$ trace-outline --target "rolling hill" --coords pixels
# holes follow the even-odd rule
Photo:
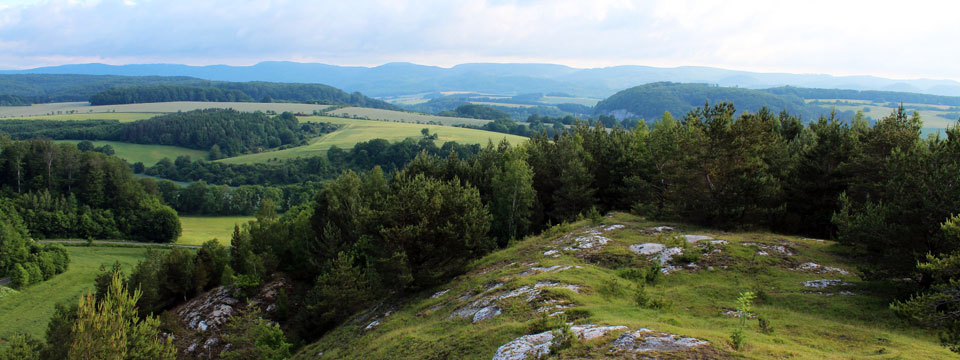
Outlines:
[[[949,80],[917,79],[913,80],[891,79],[869,76],[836,76],[815,74],[761,73],[706,67],[685,66],[670,68],[630,65],[588,69],[575,68],[553,64],[507,63],[468,63],[446,68],[408,63],[390,63],[374,67],[351,66],[273,61],[247,66],[229,66],[225,65],[195,66],[172,64],[140,64],[116,66],[101,64],[77,64],[21,70],[0,71],[6,74],[79,74],[137,76],[151,75],[170,76],[185,76],[222,81],[274,81],[304,83],[320,83],[377,97],[445,91],[463,91],[483,93],[516,94],[540,92],[564,92],[580,96],[607,97],[618,91],[641,84],[664,81],[715,84],[721,86],[735,86],[758,89],[784,86],[913,92],[939,95],[960,96],[960,83]]]
[[[462,144],[479,144],[484,145],[490,141],[497,143],[502,139],[506,139],[513,144],[527,140],[519,136],[474,129],[439,125],[432,125],[387,121],[365,120],[331,117],[315,116],[299,117],[301,122],[320,122],[344,125],[340,130],[312,139],[308,145],[295,147],[283,150],[271,151],[244,155],[218,160],[218,162],[233,164],[255,163],[323,155],[334,145],[342,149],[348,149],[358,142],[379,138],[391,141],[401,141],[408,138],[417,138],[422,137],[421,129],[428,128],[430,133],[439,135],[436,141],[438,146],[450,140]]]
[[[702,107],[706,101],[711,104],[726,101],[735,103],[738,113],[745,110],[755,112],[764,106],[775,113],[785,109],[790,114],[800,115],[805,119],[813,119],[830,110],[806,104],[802,99],[796,96],[772,94],[762,91],[739,88],[720,87],[701,84],[655,83],[633,87],[619,92],[595,105],[595,114],[613,115],[619,118],[629,118],[638,117],[650,120],[660,118],[666,110],[679,117],[698,107]]]
[[[296,359],[412,359],[416,358],[531,359],[545,356],[584,359],[627,358],[706,359],[746,359],[903,358],[946,359],[956,356],[939,344],[935,335],[910,326],[890,314],[889,299],[879,295],[884,284],[861,279],[852,264],[845,263],[833,242],[765,233],[730,233],[679,224],[656,223],[626,214],[612,214],[593,227],[586,221],[557,227],[476,261],[467,273],[446,284],[397,300],[389,300],[355,317],[297,353]],[[746,347],[740,351],[733,350],[728,342],[742,315],[735,310],[738,293],[752,291],[757,295],[745,325]],[[570,345],[551,345],[565,322],[572,322]]]

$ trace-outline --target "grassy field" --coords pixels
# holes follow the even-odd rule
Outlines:
[[[923,109],[919,111],[925,129],[924,133],[930,133],[938,129],[943,129],[956,124],[957,119],[948,119],[937,115],[950,113],[952,111],[946,111],[950,107],[932,105],[904,103],[904,107],[907,113],[911,114],[919,108],[939,108],[944,109],[944,111]],[[897,108],[883,104],[877,104],[869,101],[861,100],[835,99],[820,99],[816,101],[827,103],[845,102],[856,105],[835,105],[838,111],[856,111],[860,110],[864,111],[864,115],[876,120],[878,120],[891,114]],[[826,107],[830,107],[833,105],[820,105]],[[816,100],[807,100],[808,103]]]
[[[166,113],[213,108],[231,108],[236,110],[249,112],[256,111],[268,111],[282,112],[286,111],[310,114],[314,111],[321,111],[331,107],[327,105],[302,104],[284,103],[258,103],[236,102],[174,102],[112,105],[92,106],[86,102],[71,102],[69,103],[59,103],[39,104],[28,106],[0,107],[0,118],[7,117],[42,116],[63,114],[71,111],[79,114],[100,113]]]
[[[190,156],[193,160],[208,158],[208,152],[203,150],[188,149],[183,147],[159,145],[138,144],[109,141],[90,141],[96,146],[109,145],[114,148],[116,156],[132,164],[138,162],[142,162],[147,166],[152,166],[165,157],[174,160],[179,156],[184,155]],[[59,140],[55,142],[79,143],[81,140]]]
[[[520,104],[506,103],[492,102],[474,101],[470,101],[470,103],[480,105],[494,106],[498,106],[510,108],[532,108],[538,105]]]
[[[577,97],[565,97],[545,96],[541,98],[541,102],[545,104],[550,104],[554,105],[564,103],[570,103],[583,105],[588,106],[595,106],[599,101],[604,100],[599,98]]]
[[[520,336],[543,331],[529,328],[538,320],[538,303],[521,295],[510,300],[493,300],[504,313],[491,319],[472,324],[470,319],[450,318],[452,312],[478,299],[536,284],[572,284],[580,287],[575,291],[563,288],[545,289],[543,297],[574,306],[563,311],[579,316],[566,319],[581,324],[623,325],[634,330],[643,328],[707,340],[711,345],[676,354],[640,353],[652,358],[843,359],[953,359],[957,356],[940,345],[935,335],[902,322],[888,308],[891,299],[883,295],[891,284],[861,280],[855,273],[856,268],[839,255],[839,248],[831,242],[765,233],[729,233],[679,224],[654,223],[631,215],[619,214],[603,220],[603,225],[623,224],[625,228],[599,231],[610,241],[600,249],[559,252],[559,257],[545,256],[544,251],[574,245],[574,238],[583,235],[588,225],[583,221],[565,229],[556,227],[545,235],[527,239],[507,249],[495,252],[474,263],[467,274],[398,303],[376,311],[379,326],[372,330],[363,330],[373,319],[348,322],[300,351],[296,358],[349,359],[413,359],[428,353],[453,358],[490,359],[500,346]],[[640,243],[661,243],[676,247],[684,241],[672,238],[679,234],[709,235],[729,242],[712,248],[687,245],[685,252],[700,251],[695,270],[683,269],[650,282],[631,276],[630,269],[648,273],[640,266],[647,258],[635,255],[628,246]],[[740,320],[726,313],[735,307],[737,295],[745,290],[761,293],[751,311],[769,322],[771,331],[761,332],[756,319],[747,320],[745,350],[735,352],[727,342]],[[624,331],[616,331],[602,339],[577,343],[560,353],[560,358],[611,358],[611,342]],[[820,290],[803,286],[804,280],[835,279],[850,283]],[[846,269],[854,273],[802,271],[796,268],[807,262]],[[792,254],[758,255],[759,248],[751,243],[786,246]],[[647,298],[662,301],[663,307],[638,306],[634,299],[642,285]],[[673,225],[682,231],[657,236],[646,229],[660,225]],[[450,292],[434,297],[430,295],[443,290]],[[566,266],[557,270],[543,270],[554,266]],[[542,270],[531,273],[536,265]]]
[[[474,125],[481,126],[491,121],[489,120],[465,118],[447,117],[425,114],[379,109],[352,107],[340,108],[342,109],[331,110],[329,113],[336,116],[343,116],[364,118],[372,120],[393,121],[399,122],[416,123],[418,124],[432,122],[437,122],[444,125]]]
[[[235,225],[239,225],[255,219],[253,217],[239,216],[233,217],[229,216],[221,217],[193,216],[181,216],[180,218],[182,229],[181,237],[178,239],[177,244],[190,245],[200,245],[209,240],[216,238],[222,246],[230,246],[231,237]]]
[[[105,113],[101,112],[99,113],[81,113],[54,115],[35,116],[15,117],[0,117],[0,121],[5,120],[56,120],[60,121],[65,120],[117,120],[121,122],[130,122],[147,119],[164,114],[162,113]]]
[[[138,261],[143,258],[146,248],[108,247],[79,247],[71,246],[67,248],[72,260],[67,271],[49,280],[29,287],[18,293],[0,298],[0,339],[8,339],[20,331],[42,339],[49,319],[53,312],[55,304],[62,302],[77,302],[82,293],[92,291],[94,278],[99,272],[100,264],[111,265],[118,260],[127,274]]]
[[[350,119],[331,117],[300,117],[300,122],[327,122],[345,125],[341,129],[329,134],[313,139],[309,145],[277,151],[271,151],[217,160],[218,162],[237,164],[263,162],[313,156],[324,155],[328,149],[334,145],[344,149],[352,148],[355,143],[380,138],[392,141],[401,141],[409,137],[420,137],[422,128],[429,128],[431,133],[436,133],[440,136],[436,142],[439,146],[448,141],[453,141],[464,144],[485,144],[491,140],[496,143],[505,138],[512,143],[523,142],[526,138],[518,136],[473,129],[446,126],[414,124],[395,122]]]

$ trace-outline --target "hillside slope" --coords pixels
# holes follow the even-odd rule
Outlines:
[[[939,345],[935,336],[902,323],[888,309],[889,300],[876,295],[883,284],[861,280],[837,253],[838,248],[832,242],[762,233],[725,233],[683,225],[655,223],[627,214],[613,214],[594,227],[585,221],[570,225],[561,225],[476,261],[471,271],[442,286],[409,296],[403,302],[387,301],[338,328],[299,352],[296,358],[347,359],[534,359],[537,354],[573,358],[751,358],[756,359],[789,358],[811,359],[858,358],[951,358],[955,355]],[[747,320],[745,350],[734,352],[727,340],[740,321],[734,309],[739,292],[756,291],[753,313],[768,322],[768,329],[762,332],[753,316]],[[550,342],[563,320],[574,323],[571,331],[578,339],[566,348],[550,352]],[[661,271],[652,265],[672,256]]]
[[[679,117],[707,102],[712,104],[725,101],[735,103],[738,113],[745,111],[756,112],[764,106],[775,113],[785,110],[790,114],[799,115],[806,119],[814,119],[821,114],[827,114],[829,110],[807,104],[797,96],[772,94],[763,91],[740,88],[720,87],[702,84],[686,84],[661,82],[637,86],[621,91],[598,103],[595,107],[596,114],[613,115],[619,119],[638,117],[650,120],[658,119],[666,110]]]
[[[518,63],[485,63],[461,64],[448,68],[407,63],[389,63],[374,67],[340,66],[317,63],[302,63],[279,61],[268,61],[249,66],[233,66],[221,65],[195,66],[172,64],[132,64],[128,65],[76,64],[21,70],[0,70],[0,74],[28,74],[33,73],[119,75],[179,75],[226,81],[271,81],[324,83],[350,91],[359,91],[371,96],[386,96],[441,91],[490,92],[508,94],[560,91],[583,96],[605,96],[634,85],[662,81],[706,83],[760,89],[787,85],[803,87],[904,91],[953,96],[960,96],[960,83],[950,80],[917,79],[913,80],[889,79],[870,76],[836,76],[816,74],[762,73],[706,67],[688,66],[668,68],[628,65],[586,69],[553,64]]]

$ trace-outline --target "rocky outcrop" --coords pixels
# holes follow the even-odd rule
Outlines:
[[[836,273],[843,275],[850,275],[850,272],[841,268],[825,266],[812,262],[807,262],[798,266],[795,270],[800,271],[814,272],[822,274],[831,272]]]
[[[611,352],[647,352],[651,351],[666,352],[682,351],[709,344],[709,342],[690,337],[684,337],[674,334],[655,332],[649,329],[643,329],[631,331],[625,326],[580,325],[570,327],[571,332],[575,334],[578,341],[588,341],[604,337],[611,333],[624,331],[612,344]],[[499,347],[492,360],[514,360],[537,359],[545,357],[551,353],[551,347],[554,337],[554,331],[547,331],[541,333],[521,336]]]
[[[580,287],[577,285],[554,282],[539,282],[533,285],[526,285],[513,290],[484,295],[494,289],[497,289],[504,285],[502,283],[496,284],[477,296],[477,298],[469,303],[453,311],[448,318],[465,318],[470,319],[474,323],[490,319],[501,314],[500,302],[511,298],[518,297],[527,302],[538,302],[547,301],[543,297],[543,289],[567,289],[576,292],[580,292]],[[564,304],[553,304],[556,305],[566,305]]]
[[[223,324],[236,312],[236,308],[239,304],[239,300],[233,297],[229,288],[222,286],[209,291],[204,294],[194,298],[181,306],[176,312],[178,318],[184,322],[189,329],[203,332],[204,331],[217,329]]]
[[[658,333],[648,329],[640,329],[640,330],[624,333],[612,343],[615,350],[633,352],[648,352],[652,351],[663,352],[672,352],[685,350],[709,344],[709,342],[690,337],[683,337],[678,335],[666,333]]]
[[[283,277],[275,277],[261,286],[256,294],[243,303],[234,296],[230,288],[222,286],[213,289],[192,299],[176,308],[172,311],[188,331],[184,334],[178,334],[177,344],[183,356],[206,358],[216,358],[222,349],[230,345],[221,343],[220,330],[226,322],[243,308],[249,306],[257,306],[266,316],[276,307],[275,303],[281,290],[290,286],[289,282]]]

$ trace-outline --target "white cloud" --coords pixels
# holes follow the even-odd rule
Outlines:
[[[97,59],[110,63],[176,62],[194,64],[222,63],[249,64],[264,60],[294,60],[369,65],[393,61],[409,61],[437,65],[487,61],[526,61],[555,62],[582,67],[634,64],[661,66],[705,65],[747,70],[879,75],[901,77],[960,78],[954,59],[960,58],[960,47],[953,46],[960,34],[960,23],[953,19],[959,7],[951,2],[912,1],[908,4],[892,1],[748,1],[506,0],[460,1],[429,0],[335,1],[282,0],[264,1],[109,0],[97,1],[53,0],[0,6],[0,67],[29,67],[67,62],[77,59]]]

